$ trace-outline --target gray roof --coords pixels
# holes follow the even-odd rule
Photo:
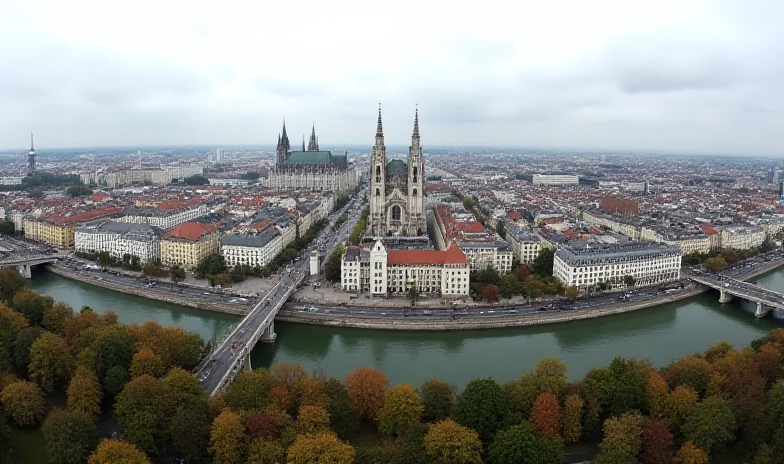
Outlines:
[[[511,223],[506,223],[505,225],[507,232],[512,234],[518,242],[523,243],[536,243],[540,242],[539,236],[524,229],[515,224]]]
[[[76,231],[80,233],[95,234],[116,234],[130,240],[148,241],[153,238],[161,236],[161,230],[158,228],[145,223],[138,224],[134,223],[125,223],[110,221],[106,221],[101,223],[79,227]]]
[[[221,240],[221,246],[225,245],[249,247],[263,247],[267,245],[279,235],[276,231],[267,231],[257,234],[232,234],[224,236]]]
[[[666,256],[682,256],[680,247],[651,242],[630,242],[622,244],[606,244],[588,243],[580,240],[576,240],[556,251],[555,256],[572,266],[581,266],[628,261],[635,261]]]

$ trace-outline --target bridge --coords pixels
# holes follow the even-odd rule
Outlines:
[[[310,254],[322,240],[329,243],[329,252],[347,237],[348,233],[359,219],[359,210],[338,229],[335,229],[335,221],[355,203],[351,202],[331,215],[330,223],[301,254],[299,259],[285,271],[279,271],[278,281],[256,305],[216,347],[209,358],[202,362],[197,373],[203,390],[211,397],[226,388],[243,368],[251,369],[250,354],[257,342],[270,343],[275,342],[274,320],[277,313],[306,278],[310,267]]]
[[[23,277],[30,279],[31,277],[31,270],[33,266],[50,263],[58,261],[56,257],[44,255],[33,255],[29,256],[9,256],[7,259],[0,261],[0,268],[15,267]]]
[[[719,290],[720,294],[719,300],[721,304],[728,302],[734,297],[738,297],[757,303],[755,314],[758,318],[765,315],[772,309],[777,309],[784,310],[784,294],[779,293],[756,285],[721,274],[716,275],[712,274],[690,272],[685,276],[700,284]]]

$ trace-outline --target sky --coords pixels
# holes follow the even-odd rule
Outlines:
[[[321,145],[373,145],[378,107],[381,101],[387,144],[409,144],[416,104],[419,108],[422,144],[426,146],[489,146],[716,153],[784,156],[784,2],[753,0],[632,0],[507,0],[285,1],[91,1],[24,0],[5,4],[0,22],[0,148],[26,147],[32,128],[37,149],[100,146],[275,144],[284,117],[293,146],[314,122]]]

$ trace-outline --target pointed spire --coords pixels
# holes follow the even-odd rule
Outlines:
[[[283,122],[283,126],[281,140],[281,147],[286,149],[287,150],[291,149],[290,148],[290,144],[286,129],[285,118],[284,118]]]
[[[381,112],[381,103],[379,100],[379,110],[378,115],[377,130],[376,137],[383,137],[382,119]]]
[[[419,132],[418,111],[418,104],[416,104],[415,116],[414,127],[412,137],[417,138],[419,138]]]
[[[31,135],[30,133],[31,142],[31,146],[30,151],[32,152],[34,151],[33,136],[33,132],[31,128]]]
[[[315,121],[313,121],[312,130],[311,138],[315,141],[316,137],[315,128]]]
[[[305,140],[305,135],[303,132],[302,139],[302,150],[303,152],[306,151]]]

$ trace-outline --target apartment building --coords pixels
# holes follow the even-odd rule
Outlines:
[[[553,275],[566,285],[585,289],[601,282],[609,282],[613,288],[625,287],[624,276],[632,276],[636,280],[635,285],[642,286],[652,285],[680,278],[682,252],[679,247],[649,242],[629,242],[622,244],[597,244],[575,241],[555,252]]]
[[[66,249],[73,248],[75,244],[75,229],[88,222],[118,214],[122,211],[122,207],[111,207],[75,213],[73,212],[55,213],[48,215],[42,215],[38,218],[26,217],[24,221],[25,238],[42,242],[57,248]]]
[[[79,252],[92,253],[108,252],[112,257],[121,258],[126,254],[138,257],[142,263],[159,259],[160,253],[160,229],[146,224],[132,224],[109,221],[80,227],[75,230],[75,251]]]
[[[206,224],[189,221],[180,225],[163,235],[160,245],[160,254],[162,264],[169,266],[177,265],[189,270],[195,268],[204,259],[208,256],[220,252],[220,232],[216,223]]]
[[[282,236],[273,229],[272,232],[268,230],[257,234],[233,234],[224,236],[220,241],[220,251],[225,260],[227,266],[232,267],[240,265],[248,265],[252,267],[264,266],[271,262],[282,250]]]
[[[742,226],[736,225],[723,227],[720,234],[720,242],[723,249],[731,248],[737,250],[746,250],[760,246],[764,241],[766,237],[764,229],[760,226]]]
[[[523,264],[529,264],[537,258],[542,248],[541,238],[536,234],[529,232],[515,224],[511,223],[505,223],[506,231],[506,240],[509,245],[514,256]]]
[[[126,208],[122,217],[117,220],[118,222],[135,223],[139,224],[144,223],[166,230],[171,229],[187,221],[195,219],[208,213],[209,211],[207,205],[202,204],[194,206],[186,207],[174,210],[163,208],[142,208],[132,207]]]
[[[416,285],[420,294],[454,297],[468,296],[470,288],[470,265],[467,257],[456,244],[452,244],[446,251],[422,250],[387,250],[382,241],[378,239],[369,250],[351,246],[341,258],[341,288],[346,292],[369,293],[375,296],[402,295],[407,294],[412,285]]]
[[[533,185],[551,186],[556,185],[577,185],[579,182],[579,177],[576,175],[556,175],[538,174],[534,174],[532,181]]]

